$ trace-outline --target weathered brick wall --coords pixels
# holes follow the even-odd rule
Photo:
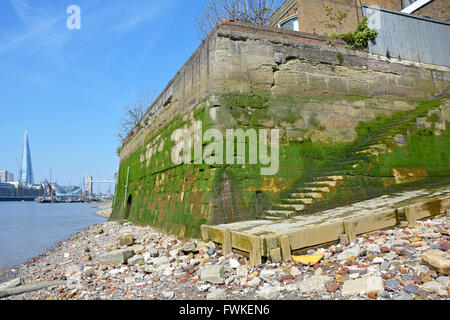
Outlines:
[[[316,0],[312,1],[304,0],[298,0],[295,6],[285,14],[277,18],[278,22],[283,20],[297,12],[299,20],[299,29],[303,32],[317,34],[330,34],[335,31],[328,29],[324,23],[331,21],[326,15],[327,14],[325,7],[333,8],[333,15],[339,12],[347,13],[347,19],[342,23],[342,28],[339,32],[346,32],[354,30],[356,27],[359,19],[363,17],[360,1],[350,0]],[[401,11],[401,0],[365,0],[362,4],[375,5],[383,8]]]
[[[450,21],[450,1],[446,0],[435,0],[423,7],[413,13],[413,15],[416,15],[426,17],[433,19],[444,21],[449,23]]]

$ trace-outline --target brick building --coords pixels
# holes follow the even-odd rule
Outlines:
[[[335,32],[346,32],[354,30],[358,22],[363,18],[362,5],[372,5],[387,9],[423,16],[430,18],[449,22],[450,18],[449,0],[313,0],[286,0],[276,12],[273,16],[271,25],[291,30],[317,34],[329,34]],[[325,24],[331,20],[327,15],[327,7],[331,9],[331,14],[334,16],[341,12],[347,14],[346,18],[342,23],[340,30],[331,29]]]

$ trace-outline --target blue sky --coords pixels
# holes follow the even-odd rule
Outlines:
[[[28,129],[35,181],[39,182],[49,177],[51,167],[54,179],[60,184],[79,185],[83,176],[90,172],[96,179],[112,179],[119,166],[119,160],[115,150],[118,145],[117,128],[124,111],[124,106],[134,101],[140,93],[145,91],[160,92],[200,44],[194,25],[195,18],[201,10],[203,1],[162,0],[38,0],[1,0],[0,5],[0,170],[12,170],[17,178],[18,167],[16,159],[20,161],[24,131]],[[71,4],[81,8],[81,30],[69,30],[65,24],[70,15],[66,11]]]

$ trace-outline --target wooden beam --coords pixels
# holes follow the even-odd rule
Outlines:
[[[292,255],[290,241],[288,236],[281,236],[277,239],[279,239],[279,244],[281,251],[282,258],[284,262],[288,262],[291,258]]]

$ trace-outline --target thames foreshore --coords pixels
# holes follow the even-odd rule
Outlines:
[[[289,263],[273,263],[269,260],[258,266],[251,268],[248,258],[235,253],[224,256],[220,247],[197,240],[185,241],[174,238],[149,227],[136,226],[129,222],[116,222],[110,221],[93,226],[64,242],[57,244],[53,249],[8,272],[10,280],[8,290],[0,285],[0,298],[19,300],[180,300],[252,300],[256,299],[309,300],[448,300],[450,296],[449,268],[450,212],[435,219],[418,222],[416,226],[403,225],[394,229],[379,231],[358,237],[357,241],[347,246],[338,244],[329,247],[310,250],[303,255],[295,256]],[[46,288],[20,294],[20,288],[26,289],[39,284],[49,284]]]

